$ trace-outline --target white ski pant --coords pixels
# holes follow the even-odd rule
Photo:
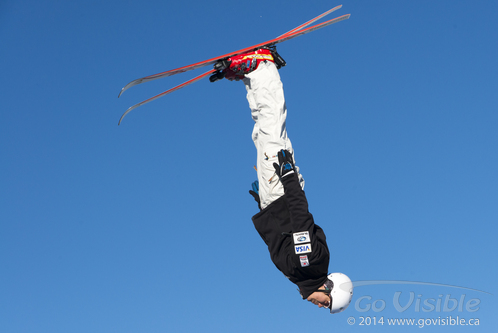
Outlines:
[[[273,167],[273,163],[278,163],[278,158],[277,153],[282,149],[288,150],[295,158],[291,143],[287,135],[286,126],[286,119],[287,111],[284,97],[283,86],[277,69],[274,63],[269,62],[261,62],[256,70],[246,75],[243,81],[246,87],[247,93],[247,97],[251,111],[252,117],[255,122],[252,138],[257,149],[257,170],[259,185],[259,192],[261,209],[263,209],[277,199],[284,195],[284,189]],[[299,168],[296,168],[301,186],[304,189],[304,180],[299,172]]]

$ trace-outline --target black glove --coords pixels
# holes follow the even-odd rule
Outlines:
[[[249,192],[253,197],[258,204],[258,207],[261,211],[261,207],[259,193],[259,183],[256,179],[256,181],[252,183],[252,190],[249,190]]]
[[[282,150],[278,152],[278,156],[279,164],[275,163],[273,163],[273,165],[279,178],[282,178],[290,174],[294,173],[295,169],[295,165],[294,164],[292,155],[289,151],[282,149]]]

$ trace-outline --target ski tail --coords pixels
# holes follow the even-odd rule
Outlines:
[[[346,14],[335,18],[315,25],[307,28],[296,31],[290,34],[287,34],[281,37],[271,41],[267,42],[270,45],[272,45],[286,41],[294,38],[317,30],[330,25],[333,24],[337,23],[344,20],[349,19],[350,15],[351,14]]]
[[[339,5],[325,12],[309,21],[285,33],[277,37],[278,38],[291,34],[304,28],[326,16],[331,13],[343,7],[341,6],[343,5]]]

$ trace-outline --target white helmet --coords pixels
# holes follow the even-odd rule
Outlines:
[[[338,313],[343,311],[347,308],[350,303],[352,299],[353,293],[353,286],[352,282],[348,276],[342,273],[330,273],[327,277],[332,283],[329,282],[325,285],[332,284],[330,295],[331,296],[330,313]]]

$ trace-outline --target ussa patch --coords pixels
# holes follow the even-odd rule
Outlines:
[[[303,256],[299,256],[301,265],[302,267],[306,267],[309,266],[309,262],[308,257],[307,255],[301,255]]]

